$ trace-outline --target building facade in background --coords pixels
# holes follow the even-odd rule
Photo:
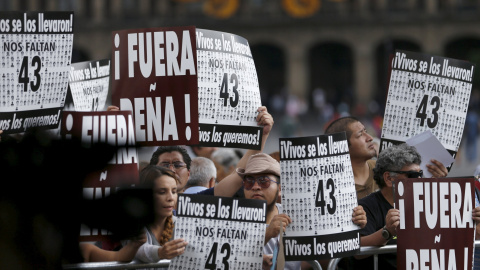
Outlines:
[[[111,32],[120,29],[191,25],[201,28],[233,33],[244,37],[249,41],[258,74],[263,104],[267,105],[274,114],[300,114],[305,111],[317,112],[321,123],[333,114],[348,111],[357,114],[377,114],[383,116],[383,105],[386,96],[388,76],[388,58],[395,49],[423,52],[479,63],[480,57],[480,1],[476,0],[323,0],[299,1],[295,0],[88,0],[0,0],[2,10],[25,10],[34,11],[75,10],[74,54],[72,62],[110,58]],[[474,89],[471,102],[478,102],[478,90]],[[480,74],[476,73],[474,86],[478,86]]]

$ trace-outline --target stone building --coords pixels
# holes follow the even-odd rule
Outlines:
[[[346,104],[350,109],[359,104],[368,107],[370,100],[376,100],[380,113],[387,89],[389,55],[396,49],[416,51],[477,62],[480,58],[480,0],[311,0],[305,1],[289,0],[0,0],[0,10],[48,10],[75,10],[74,62],[106,58],[110,58],[111,31],[132,28],[192,25],[201,28],[229,32],[245,37],[250,43],[259,79],[264,105],[274,101],[274,95],[294,95],[305,101],[313,109],[316,102],[323,101],[311,97],[316,89],[323,89],[325,101],[335,106]],[[480,75],[476,71],[474,87],[480,79]]]

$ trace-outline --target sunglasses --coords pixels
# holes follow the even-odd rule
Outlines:
[[[419,178],[423,177],[423,170],[419,170],[421,171],[389,171],[393,173],[406,174],[408,178]]]
[[[176,169],[185,168],[186,166],[186,164],[182,162],[178,162],[180,161],[172,163],[167,162],[163,162],[159,164],[159,166],[167,168],[170,168],[172,166]]]
[[[260,176],[256,177],[250,176],[245,176],[243,180],[243,184],[245,189],[247,190],[251,190],[255,184],[256,181],[262,189],[265,189],[269,187],[271,183],[272,182],[277,183],[279,183],[275,181],[270,179],[268,176]]]

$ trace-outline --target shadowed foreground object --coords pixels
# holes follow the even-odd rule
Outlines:
[[[0,169],[1,173],[0,204],[0,269],[61,269],[62,263],[74,263],[82,261],[78,247],[78,239],[81,222],[104,226],[119,233],[118,237],[133,235],[142,227],[151,215],[153,203],[147,199],[152,197],[149,190],[127,190],[109,198],[87,202],[82,200],[82,181],[89,172],[103,168],[113,156],[115,148],[103,143],[84,148],[78,140],[64,140],[52,139],[46,132],[32,131],[25,134],[19,142],[12,140],[0,142]],[[131,216],[131,206],[124,201],[133,201],[143,206],[144,211],[141,216]],[[106,209],[112,209],[112,205],[121,205],[109,213]],[[129,223],[134,225],[131,230],[125,229]]]

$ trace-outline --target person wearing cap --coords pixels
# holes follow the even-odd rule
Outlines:
[[[261,146],[260,150],[255,150],[251,149],[247,150],[243,156],[237,164],[237,168],[244,168],[249,158],[253,155],[262,152],[264,148],[267,139],[273,126],[274,122],[272,115],[270,114],[265,106],[258,107],[258,114],[256,118],[258,125],[263,126],[262,133],[262,137]],[[243,183],[243,179],[234,171],[227,176],[215,186],[211,188],[202,191],[196,194],[209,195],[221,196],[228,197],[232,197],[238,190],[242,188]]]
[[[267,227],[265,235],[265,245],[263,250],[264,254],[264,268],[269,269],[273,263],[272,261],[274,251],[279,245],[279,241],[280,233],[285,230],[288,225],[292,222],[291,218],[283,212],[282,204],[276,203],[280,188],[280,166],[279,162],[266,153],[260,153],[251,156],[248,160],[245,169],[237,168],[237,173],[243,180],[245,198],[250,199],[267,200],[267,212],[266,221]],[[362,227],[366,225],[366,217],[362,207],[358,206],[354,210],[352,221]],[[289,261],[285,263],[285,269],[300,269],[301,265],[301,261]]]
[[[283,213],[283,209],[281,204],[276,203],[280,190],[280,166],[278,162],[270,156],[264,153],[260,153],[251,156],[248,161],[245,169],[237,168],[237,173],[243,180],[245,198],[250,199],[265,200],[267,204],[266,224],[267,224],[264,241],[265,245],[263,249],[264,257],[264,268],[271,268],[274,250],[279,246],[279,239],[280,233],[286,229],[286,226],[292,222],[291,218],[287,214]],[[285,269],[300,269],[301,265],[301,261],[285,262]]]

